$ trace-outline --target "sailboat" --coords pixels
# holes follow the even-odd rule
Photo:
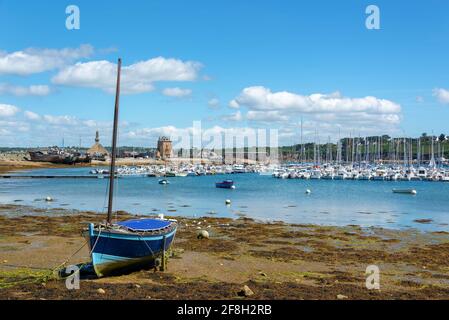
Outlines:
[[[135,219],[112,223],[115,170],[118,118],[119,110],[121,60],[122,59],[118,59],[117,79],[114,116],[112,147],[109,181],[109,194],[107,222],[95,224],[91,222],[85,231],[85,235],[89,243],[93,267],[97,276],[100,277],[117,274],[130,271],[160,266],[162,270],[165,268],[165,253],[170,247],[174,239],[177,229],[177,220],[164,219],[163,214],[156,218]]]

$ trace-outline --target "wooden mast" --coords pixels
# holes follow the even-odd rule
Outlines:
[[[115,168],[116,156],[116,152],[118,121],[119,108],[120,86],[121,62],[121,58],[118,59],[117,74],[116,92],[115,103],[114,117],[113,128],[112,151],[111,156],[110,170],[109,181],[109,191],[108,212],[107,221],[109,225],[112,220],[113,195],[114,191]]]

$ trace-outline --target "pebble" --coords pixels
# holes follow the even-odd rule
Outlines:
[[[105,294],[106,293],[104,289],[100,288],[98,290],[97,288],[97,293],[101,294]]]
[[[340,294],[338,294],[337,297],[337,299],[341,300],[346,299],[348,299],[348,296]]]
[[[137,288],[141,288],[142,287],[138,284],[135,284],[136,289]]]
[[[254,295],[254,292],[246,285],[244,285],[242,289],[238,292],[238,295],[241,296],[248,297]]]
[[[9,261],[7,260],[3,260],[3,263],[7,263]]]

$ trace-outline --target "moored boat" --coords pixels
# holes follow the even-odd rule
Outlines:
[[[135,219],[113,223],[112,220],[113,210],[112,212],[114,189],[114,181],[116,174],[115,168],[119,103],[121,59],[118,62],[117,83],[114,117],[112,148],[109,181],[108,208],[107,219],[106,223],[102,223],[96,224],[90,223],[87,230],[84,233],[88,239],[93,268],[98,277],[101,277],[131,271],[153,267],[160,265],[162,270],[165,268],[165,254],[172,244],[177,228],[177,224],[176,220],[164,219],[163,214],[157,218]]]
[[[130,271],[157,266],[159,262],[156,259],[162,256],[170,247],[174,239],[177,227],[177,223],[173,220],[157,219],[140,219],[136,220],[129,220],[112,225],[105,225],[101,224],[95,225],[91,223],[88,229],[89,244],[92,252],[91,256],[94,269],[98,277],[108,276],[123,272]]]
[[[409,194],[416,195],[417,193],[418,192],[414,189],[393,189],[393,193],[405,194]]]
[[[217,182],[216,184],[216,188],[224,188],[231,189],[235,188],[235,186],[233,180],[225,180],[221,182]]]

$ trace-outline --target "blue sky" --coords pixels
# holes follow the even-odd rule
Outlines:
[[[316,130],[323,140],[330,136],[356,134],[366,135],[386,133],[394,135],[418,135],[423,132],[448,133],[449,103],[449,3],[445,1],[294,1],[203,1],[40,1],[0,0],[0,146],[18,145],[31,146],[61,143],[63,135],[67,144],[90,145],[97,128],[108,145],[114,97],[109,91],[112,78],[109,71],[118,57],[122,57],[124,66],[130,68],[128,78],[130,91],[121,98],[121,144],[151,146],[160,134],[175,135],[186,131],[195,120],[201,120],[203,128],[235,130],[260,127],[280,129],[281,144],[299,141],[299,119],[303,117],[306,139],[313,139]],[[380,30],[368,30],[365,26],[365,8],[372,3],[380,8]],[[80,8],[80,30],[67,30],[65,8],[72,3]],[[47,66],[42,71],[33,59]],[[12,59],[25,52],[24,59]],[[89,78],[96,71],[94,81]],[[159,62],[163,70],[156,69]]]

